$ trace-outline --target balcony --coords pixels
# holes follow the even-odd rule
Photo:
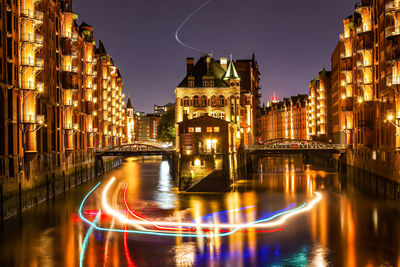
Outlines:
[[[366,0],[358,2],[357,2],[355,6],[356,12],[361,14],[364,9],[368,9],[371,8],[371,3],[368,1],[364,1]]]
[[[23,90],[32,91],[43,92],[44,88],[44,83],[40,82],[35,82],[31,81],[33,82],[21,82],[21,86],[20,89]]]
[[[27,9],[21,8],[20,11],[20,17],[23,19],[30,20],[38,24],[39,24],[43,23],[43,19],[44,15],[43,12],[37,10]]]
[[[21,34],[20,37],[20,42],[24,43],[31,44],[42,47],[43,45],[43,36],[42,36],[38,34]]]
[[[346,112],[347,111],[353,111],[354,102],[354,98],[352,97],[348,97],[342,100],[342,111]]]
[[[343,33],[339,35],[340,42],[341,40],[342,42],[346,40],[347,39],[351,38],[351,34],[347,34]]]
[[[386,28],[385,33],[385,37],[388,39],[392,39],[398,37],[400,34],[400,30],[397,26],[397,28],[394,26],[390,26]]]
[[[388,76],[386,82],[386,83],[388,87],[396,86],[400,85],[400,77],[396,77]]]
[[[371,30],[371,25],[366,24],[361,24],[363,25],[359,25],[357,28],[356,26],[356,33],[359,35],[365,33],[371,32],[372,28]]]
[[[352,79],[342,79],[341,82],[341,86],[345,86],[353,84],[352,83]]]
[[[78,41],[78,33],[76,32],[69,32],[67,33],[63,36],[64,40],[68,40],[74,42]]]
[[[40,58],[24,57],[22,57],[20,63],[21,66],[24,67],[33,67],[42,70],[44,67],[44,60]]]
[[[385,14],[388,15],[393,15],[391,14],[396,13],[400,11],[400,3],[395,3],[398,1],[392,1],[388,3],[385,6]]]
[[[345,59],[350,58],[352,57],[352,53],[350,52],[342,52],[340,55],[341,59]]]
[[[74,66],[66,65],[68,66],[63,66],[63,71],[67,73],[76,74],[78,74],[79,70],[78,66]]]
[[[362,60],[358,60],[360,61],[357,61],[357,69],[362,70],[364,70],[366,68],[371,68],[372,66],[372,62]]]
[[[97,71],[93,71],[91,72],[87,72],[86,75],[87,76],[97,77]]]

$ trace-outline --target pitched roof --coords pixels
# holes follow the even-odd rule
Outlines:
[[[126,108],[133,109],[133,107],[130,99],[129,97],[127,103]]]
[[[228,84],[223,80],[224,74],[225,76],[225,71],[218,62],[211,58],[210,59],[210,64],[208,72],[207,69],[207,56],[202,56],[197,62],[191,70],[186,76],[180,83],[177,87],[188,87],[188,78],[193,76],[194,80],[194,87],[203,87],[203,77],[206,76],[215,77],[215,87],[228,87]]]
[[[224,80],[236,79],[240,79],[239,75],[238,74],[232,59],[232,55],[231,58],[227,71],[224,76]]]
[[[83,21],[79,27],[94,28],[92,26],[88,24],[84,21]]]
[[[99,42],[99,46],[97,50],[98,53],[101,54],[105,54],[107,53],[103,43],[100,39]]]

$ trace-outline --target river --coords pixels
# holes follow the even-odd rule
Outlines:
[[[114,169],[98,179],[79,186],[25,212],[22,216],[9,219],[1,227],[0,254],[0,266],[311,266],[400,266],[400,203],[382,197],[370,196],[353,186],[349,178],[334,172],[328,172],[302,163],[299,158],[263,158],[260,173],[255,174],[253,179],[240,181],[234,185],[232,192],[221,194],[190,194],[177,192],[169,172],[169,165],[159,157],[127,158],[121,167]],[[287,216],[286,220],[269,227],[268,222],[280,219],[272,216]],[[202,224],[232,224],[225,228],[199,225]],[[197,224],[189,227],[177,225],[182,222]],[[142,220],[142,224],[137,225],[129,224],[133,220]],[[265,223],[266,227],[253,227],[256,222]],[[160,221],[171,225],[155,225],[155,221]],[[79,207],[83,212],[79,217]],[[82,219],[92,224],[83,223]],[[319,193],[321,198],[317,203]]]

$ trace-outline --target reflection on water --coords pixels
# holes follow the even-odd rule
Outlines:
[[[315,190],[323,194],[322,200],[309,212],[300,214],[286,221],[282,229],[266,232],[253,228],[241,230],[234,234],[224,237],[219,236],[223,229],[212,229],[214,236],[191,238],[175,237],[156,237],[126,233],[100,232],[82,223],[77,215],[79,205],[84,196],[96,183],[92,183],[76,188],[52,201],[26,212],[21,218],[15,218],[6,222],[2,229],[0,247],[0,266],[79,266],[81,261],[83,266],[306,266],[395,266],[400,264],[400,210],[397,203],[373,198],[357,193],[356,189],[337,173],[329,173],[303,164],[300,157],[286,157],[265,158],[260,161],[260,172],[252,180],[240,181],[233,186],[233,192],[224,194],[178,194],[170,177],[168,164],[157,157],[132,158],[125,161],[122,167],[109,172],[104,179],[115,176],[120,183],[110,193],[108,201],[114,207],[118,207],[124,212],[122,197],[123,188],[128,182],[127,199],[140,215],[149,219],[160,218],[174,218],[180,221],[190,221],[214,223],[245,223],[268,217],[274,212],[313,199]],[[105,224],[112,229],[130,229],[104,213],[98,216],[100,191],[96,191],[85,205],[85,213],[91,221]],[[194,232],[201,234],[205,231],[198,225]]]

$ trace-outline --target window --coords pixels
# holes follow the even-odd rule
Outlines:
[[[223,107],[225,106],[225,100],[224,96],[221,95],[218,100],[218,106]]]
[[[216,107],[218,103],[217,102],[217,97],[216,96],[212,96],[211,99],[211,105],[212,107]]]
[[[218,127],[214,127],[214,132],[219,133],[220,132],[220,128]]]
[[[193,99],[193,106],[197,107],[201,106],[200,105],[199,101],[200,103],[199,98],[198,96],[194,96]]]
[[[207,97],[203,95],[201,98],[201,105],[202,107],[206,107],[207,105]]]
[[[188,95],[187,97],[186,95],[183,99],[183,106],[185,106],[185,107],[189,106],[190,102]]]
[[[225,120],[225,113],[222,112],[218,114],[218,118],[222,120]]]
[[[211,115],[211,117],[217,118],[217,113],[216,112],[212,112]]]
[[[193,118],[198,118],[199,117],[199,113],[195,112],[194,114],[193,112]]]
[[[194,128],[193,127],[189,127],[188,130],[189,133],[194,133]]]
[[[201,133],[202,132],[201,127],[196,127],[195,130],[196,133]]]
[[[213,127],[207,127],[207,129],[206,129],[208,133],[212,133],[213,131]]]

